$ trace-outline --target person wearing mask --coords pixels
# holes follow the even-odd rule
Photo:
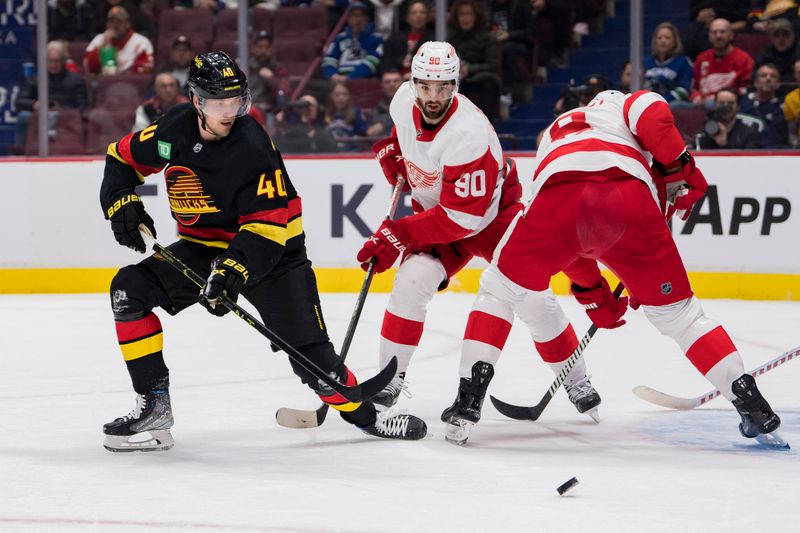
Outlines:
[[[698,149],[755,149],[761,147],[760,135],[757,126],[747,124],[736,116],[739,109],[737,91],[730,88],[723,88],[717,92],[714,102],[715,106],[711,115],[704,127],[704,132],[700,134],[697,140]]]

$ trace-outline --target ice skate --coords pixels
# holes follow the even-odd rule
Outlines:
[[[376,412],[376,419],[373,425],[361,428],[366,433],[378,437],[390,439],[409,440],[418,440],[424,438],[427,433],[427,426],[423,420],[415,416],[408,414],[397,414],[395,410],[387,409],[388,410]]]
[[[443,411],[441,419],[445,424],[445,439],[454,444],[463,446],[469,438],[472,428],[480,419],[482,406],[488,386],[494,374],[493,366],[488,362],[478,361],[472,366],[472,378],[461,378],[457,395],[453,405]]]
[[[137,395],[136,406],[130,413],[103,426],[103,431],[105,435],[104,447],[108,450],[114,452],[145,451],[167,451],[175,444],[169,429],[174,423],[171,408],[169,391],[165,389]]]
[[[586,414],[592,418],[596,424],[600,422],[598,407],[601,402],[601,398],[589,380],[589,376],[585,376],[569,384],[565,382],[564,386],[570,400],[576,408],[579,413]]]
[[[740,433],[747,438],[754,438],[763,445],[788,449],[789,445],[777,431],[781,422],[779,417],[772,409],[768,403],[763,397],[758,389],[754,378],[748,374],[744,374],[732,383],[732,392],[738,398],[732,402],[741,418],[739,426]]]
[[[408,398],[412,398],[405,381],[405,372],[398,373],[384,389],[371,399],[378,409],[383,410],[387,409],[393,406],[397,403],[400,394],[402,393]]]

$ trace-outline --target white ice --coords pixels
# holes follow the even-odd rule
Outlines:
[[[419,442],[388,441],[367,437],[331,413],[321,428],[297,431],[277,426],[273,415],[280,406],[315,409],[319,401],[292,373],[284,355],[272,353],[263,338],[232,315],[219,319],[193,307],[175,318],[160,312],[165,334],[165,356],[171,371],[175,447],[169,452],[113,454],[102,449],[101,425],[131,410],[135,401],[118,347],[106,295],[0,296],[0,531],[61,531],[428,532],[668,532],[793,531],[797,526],[800,435],[800,363],[793,361],[759,378],[760,389],[783,418],[783,435],[796,447],[789,451],[763,450],[737,433],[738,415],[721,397],[695,412],[669,412],[633,397],[631,388],[641,383],[680,396],[696,396],[712,389],[669,340],[659,336],[640,311],[628,313],[625,328],[599,332],[585,351],[593,382],[603,397],[600,426],[575,411],[561,390],[537,423],[504,419],[487,400],[482,419],[464,448],[446,443],[439,415],[456,395],[460,340],[472,296],[446,293],[434,298],[422,344],[407,374],[413,398],[401,400],[400,406],[428,421],[429,437]],[[724,323],[742,353],[747,368],[753,368],[800,344],[800,303],[705,300],[706,313]],[[523,324],[516,324],[489,392],[510,403],[534,405],[554,377],[535,354]],[[387,295],[370,294],[348,362],[360,377],[377,372],[377,336]],[[322,308],[337,346],[341,343],[356,295],[324,295]],[[589,321],[570,298],[561,299],[580,336]],[[581,483],[562,497],[555,488],[575,475]]]

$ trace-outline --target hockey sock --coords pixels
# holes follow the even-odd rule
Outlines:
[[[320,399],[331,407],[341,412],[351,412],[357,410],[362,404],[362,402],[355,403],[349,401],[340,394],[330,389],[330,392],[317,392]],[[345,367],[346,376],[345,385],[348,386],[354,386],[358,383],[353,373]]]
[[[744,373],[744,366],[741,357],[732,341],[722,326],[718,326],[697,339],[686,352],[686,356],[690,361],[728,400],[732,401],[736,398],[731,389],[731,383]]]
[[[493,315],[477,309],[473,309],[469,316],[464,335],[461,361],[459,369],[459,377],[468,378],[472,376],[472,368],[479,360],[495,365],[498,361],[512,326],[512,322],[503,317]],[[513,322],[513,313],[511,317]]]
[[[381,330],[380,349],[380,358],[382,367],[386,365],[394,355],[398,360],[398,372],[405,372],[420,341],[423,332],[424,322],[405,318],[396,315],[386,310]]]
[[[548,341],[538,341],[534,340],[534,344],[543,361],[547,363],[556,376],[559,374],[564,365],[564,363],[571,355],[578,346],[578,339],[571,324],[568,323],[565,329],[555,337]],[[572,370],[565,380],[565,384],[570,384],[586,375],[586,367],[583,358],[579,358],[575,363]]]
[[[151,390],[156,384],[167,383],[168,371],[163,359],[163,336],[161,324],[157,316],[152,312],[142,318],[131,321],[115,321],[118,341],[132,381],[134,390],[138,393],[145,394]]]

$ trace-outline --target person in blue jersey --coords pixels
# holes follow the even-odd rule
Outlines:
[[[673,107],[684,105],[689,105],[689,95],[691,91],[693,76],[693,64],[683,52],[683,47],[677,27],[670,22],[663,22],[657,26],[653,34],[651,46],[651,55],[644,57],[644,87],[661,95]]]

